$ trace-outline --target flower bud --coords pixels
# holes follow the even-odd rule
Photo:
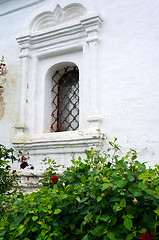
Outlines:
[[[133,203],[136,205],[138,202],[139,201],[135,198],[134,197]]]

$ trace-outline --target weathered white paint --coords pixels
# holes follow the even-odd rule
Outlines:
[[[104,134],[109,141],[115,137],[119,138],[119,143],[126,148],[130,147],[136,149],[142,161],[147,161],[152,165],[158,162],[159,156],[158,148],[159,144],[159,56],[159,2],[155,0],[98,0],[80,0],[76,1],[70,0],[41,0],[27,1],[1,1],[0,8],[0,27],[1,37],[0,41],[1,55],[4,55],[8,68],[7,80],[4,85],[3,97],[5,104],[5,113],[0,122],[0,142],[8,146],[16,145],[28,148],[33,162],[37,171],[41,169],[40,161],[48,155],[58,160],[61,165],[66,165],[70,163],[70,158],[82,153],[86,148],[101,142]],[[49,133],[50,115],[50,107],[47,101],[51,98],[47,92],[50,86],[49,79],[54,71],[54,67],[61,62],[66,63],[70,62],[76,64],[80,71],[80,131],[61,133]]]

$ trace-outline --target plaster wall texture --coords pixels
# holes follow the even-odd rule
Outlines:
[[[36,72],[31,66],[35,64],[34,59],[37,49],[28,53],[31,55],[30,67],[32,74],[26,72],[26,79],[30,78],[30,89],[36,89],[37,95],[33,91],[29,90],[29,102],[26,108],[30,109],[24,117],[30,128],[26,130],[26,138],[22,140],[19,147],[23,147],[25,142],[29,141],[28,146],[32,143],[32,139],[37,139],[37,146],[46,141],[51,141],[52,134],[56,134],[54,138],[54,143],[57,139],[57,144],[61,146],[60,150],[56,154],[56,146],[54,152],[49,152],[49,144],[46,152],[52,156],[55,160],[59,159],[61,165],[65,165],[69,162],[69,158],[82,153],[83,149],[89,147],[97,142],[91,142],[93,138],[86,139],[81,143],[81,148],[77,147],[71,143],[73,139],[78,144],[82,135],[89,132],[89,127],[88,114],[92,105],[89,99],[93,102],[95,92],[97,108],[97,112],[102,118],[97,130],[105,134],[107,141],[112,140],[117,137],[120,145],[127,149],[130,147],[136,149],[139,154],[140,161],[148,161],[148,165],[154,165],[159,160],[159,153],[158,149],[159,143],[159,56],[159,2],[155,0],[120,0],[109,1],[111,0],[70,1],[35,0],[29,2],[16,0],[14,1],[3,1],[0,5],[0,28],[1,36],[0,41],[1,55],[5,55],[5,62],[7,63],[8,73],[4,82],[0,83],[4,88],[3,97],[5,104],[4,116],[0,121],[0,142],[8,146],[12,146],[12,141],[17,133],[17,131],[14,126],[20,121],[20,117],[22,82],[22,74],[21,61],[19,57],[20,51],[20,47],[15,39],[29,32],[29,26],[32,21],[37,15],[47,11],[53,11],[58,3],[62,9],[67,5],[74,3],[79,3],[83,5],[89,15],[96,12],[102,16],[103,22],[98,35],[98,43],[95,60],[91,64],[89,71],[85,71],[85,66],[89,60],[88,55],[83,59],[84,53],[87,43],[84,43],[83,50],[74,51],[57,54],[42,58],[38,58]],[[49,68],[62,60],[65,62],[73,62],[77,64],[81,73],[80,78],[81,91],[80,96],[81,102],[80,131],[74,139],[74,133],[66,133],[64,136],[59,133],[49,133],[45,135],[45,122],[49,113],[49,106],[45,108],[45,100],[46,96],[44,92],[46,82],[42,81],[45,77]],[[46,156],[45,150],[40,152],[38,147],[30,150],[36,169],[40,169],[39,161]],[[97,86],[90,79],[88,83],[89,76],[94,69],[96,69]],[[36,113],[34,116],[30,110],[36,109]],[[74,24],[75,20],[69,20],[69,24]],[[40,78],[39,83],[37,79],[35,85],[33,79]],[[60,143],[66,140],[67,144]],[[70,147],[70,151],[65,149]],[[91,54],[91,51],[86,54]]]

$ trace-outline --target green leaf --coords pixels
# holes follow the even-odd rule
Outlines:
[[[25,230],[25,227],[23,225],[22,227],[20,227],[19,232],[20,236]]]
[[[41,236],[39,236],[35,239],[38,240],[43,240],[43,237]]]
[[[124,208],[125,206],[126,208],[126,201],[124,197],[120,202],[120,207]]]
[[[156,192],[159,193],[159,185],[157,185],[155,189]]]
[[[86,235],[81,239],[84,240],[88,240],[88,235]]]
[[[41,228],[48,229],[49,227],[50,226],[44,223],[42,223],[41,226]]]
[[[113,205],[113,209],[114,213],[116,211],[121,211],[122,209],[120,205],[121,204],[115,203],[114,207]]]
[[[133,233],[129,233],[126,238],[126,240],[130,240],[133,239],[134,236]]]
[[[142,233],[147,232],[147,229],[145,228],[143,228],[139,230],[139,233]]]
[[[30,219],[30,217],[29,217],[25,219],[24,224],[26,225]]]
[[[93,236],[99,237],[103,236],[103,225],[100,225],[98,226],[94,229],[90,231]]]
[[[45,236],[47,231],[45,230],[47,229],[43,229],[41,232],[41,235],[44,237]]]
[[[63,199],[66,199],[68,196],[68,194],[65,194],[61,195]]]
[[[34,215],[34,211],[33,210],[28,213],[33,213]]]
[[[51,161],[51,160],[49,157],[48,161],[48,165]]]
[[[127,181],[125,180],[120,180],[117,185],[119,187],[117,188],[122,188],[126,186],[127,185]]]
[[[132,220],[126,217],[124,220],[124,224],[125,228],[129,230],[130,231],[133,225]]]
[[[35,232],[39,229],[37,227],[33,227],[31,230],[33,232]]]
[[[99,219],[102,221],[107,222],[110,218],[110,216],[108,215],[102,215]]]
[[[38,218],[38,216],[33,216],[32,219],[34,221],[36,221]]]
[[[131,183],[132,182],[134,181],[134,177],[130,175],[129,174],[128,179]]]
[[[76,234],[74,235],[78,235],[81,234],[81,230],[77,228],[78,229],[75,229],[74,233]]]
[[[52,207],[51,204],[49,204],[48,207],[49,211]]]
[[[38,225],[39,223],[40,225],[44,223],[42,221],[38,221]]]
[[[56,214],[56,215],[62,212],[62,210],[60,209],[55,209],[54,214]]]
[[[159,209],[155,209],[157,210],[154,210],[154,211],[159,217]]]
[[[112,232],[108,232],[107,235],[109,239],[114,240],[115,240],[115,234]]]
[[[115,225],[117,221],[117,218],[115,217],[111,217],[113,218],[109,221],[108,225],[111,226]]]
[[[47,212],[48,210],[48,208],[46,207],[41,207],[41,209],[43,212]]]
[[[121,198],[112,197],[110,200],[110,202],[120,202]]]
[[[82,175],[81,178],[81,182],[84,183],[88,180],[86,178],[85,175]]]
[[[80,203],[82,203],[86,201],[87,199],[88,201],[88,197],[83,197],[85,198],[81,199],[78,197],[75,199]]]
[[[102,191],[106,190],[110,184],[108,183],[103,183],[102,187]]]
[[[102,200],[102,196],[98,196],[97,198],[97,202],[101,201]]]
[[[130,219],[133,219],[135,217],[131,214],[127,214],[126,217]]]
[[[105,234],[105,236],[103,236],[103,240],[108,240],[108,238]]]
[[[52,238],[50,237],[48,237],[47,240],[52,240]]]
[[[11,225],[10,228],[11,231],[15,229],[17,227],[15,225]]]
[[[79,202],[81,201],[81,200],[79,196],[75,199]]]
[[[0,233],[0,235],[1,237],[5,235],[6,231],[4,231]]]

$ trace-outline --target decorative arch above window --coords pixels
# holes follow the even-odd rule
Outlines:
[[[73,4],[67,5],[67,6],[63,8],[62,9],[58,3],[57,5],[53,12],[50,11],[44,12],[40,14],[34,18],[30,25],[30,31],[33,32],[39,31],[45,29],[53,27],[68,21],[71,20],[77,19],[82,16],[86,14],[86,10],[81,4],[75,3]]]

